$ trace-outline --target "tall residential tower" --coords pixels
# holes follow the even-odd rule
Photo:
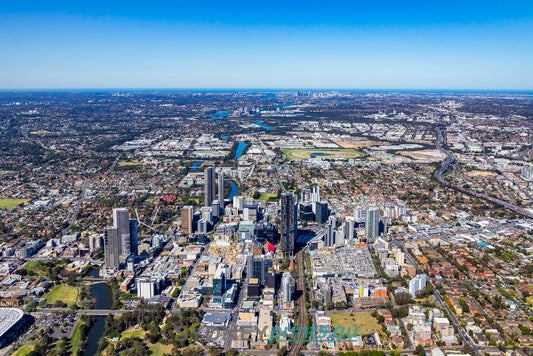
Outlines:
[[[204,180],[205,178],[204,187],[204,206],[208,207],[212,205],[213,200],[215,200],[216,192],[215,171],[215,167],[207,167],[204,172]]]
[[[291,192],[285,192],[281,194],[281,251],[283,256],[292,256],[293,254],[297,228],[296,222],[295,207],[295,203],[296,203],[294,194]]]
[[[369,206],[366,211],[365,222],[365,226],[366,238],[368,243],[374,242],[379,235],[379,207],[375,206]]]

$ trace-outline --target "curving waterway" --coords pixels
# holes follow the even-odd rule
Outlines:
[[[87,341],[82,356],[91,356],[96,354],[98,347],[98,342],[104,336],[105,317],[99,316],[94,318],[94,322],[88,334]],[[93,306],[94,309],[110,309],[112,302],[112,294],[110,289],[104,281],[100,283],[95,283],[90,285],[90,291],[91,297],[94,301]],[[96,276],[91,272],[95,271],[98,273],[96,269],[90,271],[90,275]]]
[[[244,142],[239,142],[235,155],[234,159],[236,159],[240,158],[244,150],[247,146],[248,144]]]

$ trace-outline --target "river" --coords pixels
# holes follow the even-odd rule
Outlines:
[[[194,171],[198,171],[198,168],[199,164],[203,161],[194,161],[192,164],[191,170]]]
[[[228,116],[229,112],[227,111],[222,111],[211,114],[211,119],[215,120],[226,119]]]
[[[275,129],[271,127],[266,125],[260,121],[251,121],[255,124],[263,128],[268,131],[272,131]]]
[[[230,200],[236,195],[238,191],[238,187],[234,182],[230,181],[229,180],[230,187],[231,185],[231,190],[229,194],[225,199],[229,199]]]
[[[94,322],[88,334],[87,341],[84,352],[83,351],[82,356],[90,356],[95,355],[98,348],[98,342],[104,336],[105,317],[100,316],[94,318]],[[95,283],[90,286],[90,290],[91,296],[94,301],[93,309],[110,309],[112,302],[112,296],[111,291],[104,281],[103,283]],[[89,274],[91,274],[92,270]]]
[[[248,144],[244,142],[239,142],[235,155],[234,159],[236,159],[240,158],[244,150],[247,146]]]
[[[83,351],[82,356],[91,356],[96,354],[98,347],[98,343],[104,333],[105,321],[105,317],[100,316],[94,318],[94,322],[88,334],[87,343],[86,342],[84,353]]]

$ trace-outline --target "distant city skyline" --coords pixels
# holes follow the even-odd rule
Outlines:
[[[74,3],[61,0],[52,4],[33,1],[22,1],[3,4],[0,16],[0,36],[2,52],[0,59],[0,89],[107,89],[122,88],[197,89],[249,88],[415,89],[529,90],[533,89],[533,4],[528,1],[501,2],[477,1],[452,1],[435,3],[424,1],[366,3],[358,1],[329,3],[306,1],[255,3],[240,1],[229,3],[206,1],[188,2],[162,1],[152,4],[136,1]]]

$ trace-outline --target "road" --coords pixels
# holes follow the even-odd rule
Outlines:
[[[273,162],[272,160],[272,168],[274,172],[276,178],[280,187],[283,192],[287,192],[279,177],[276,161],[275,163],[275,159]],[[262,140],[259,137],[257,138],[261,145],[261,150],[263,155],[266,160],[268,160],[268,158],[265,153],[265,149],[266,149],[265,145]]]
[[[238,316],[240,310],[243,302],[245,298],[245,294],[247,290],[248,286],[248,275],[244,280],[244,281],[240,290],[238,300],[235,306],[231,312],[232,316],[232,319],[229,326],[226,331],[226,337],[224,345],[224,351],[228,351],[231,347],[231,342],[233,338],[237,328],[237,324]],[[220,309],[217,310],[220,311]]]
[[[69,221],[69,225],[62,230],[61,234],[65,234],[76,221],[77,220],[76,216],[81,208],[81,205],[85,197],[90,179],[84,179],[81,192],[77,199],[76,206]],[[113,170],[119,161],[120,155],[117,155],[111,165],[103,172],[103,176],[107,174]]]
[[[306,311],[306,303],[304,289],[305,289],[303,271],[303,250],[300,250],[296,255],[295,262],[295,266],[297,274],[296,285],[296,295],[298,295],[298,299],[296,302],[298,306],[298,316],[296,326],[299,331],[299,327],[305,327],[307,322]],[[289,355],[296,356],[300,350],[302,346],[302,342],[296,342],[291,344]]]
[[[437,136],[435,144],[438,149],[439,150],[446,155],[446,159],[442,163],[440,167],[434,172],[434,177],[441,183],[449,187],[467,194],[472,195],[485,200],[502,206],[514,212],[525,216],[529,218],[533,218],[533,213],[520,207],[506,201],[481,193],[459,187],[448,182],[444,179],[444,175],[452,164],[456,162],[456,158],[452,152],[448,151],[442,147],[443,137],[444,136],[443,132],[447,126],[455,122],[455,116],[452,121],[446,124],[439,126],[436,130]]]
[[[441,306],[445,308],[451,319],[452,323],[465,343],[469,345],[475,351],[476,355],[481,356],[480,347],[472,341],[469,335],[465,332],[463,328],[458,321],[454,313],[450,309],[447,303],[443,299],[440,294],[438,290],[431,279],[428,279],[428,282],[432,285],[433,289],[433,293],[436,299]],[[401,246],[404,252],[405,256],[409,261],[417,270],[418,272],[423,273],[418,262],[414,260],[414,259],[401,243],[400,247]]]
[[[36,314],[38,315],[43,313],[62,312],[70,312],[74,311],[76,314],[80,314],[98,316],[116,315],[120,315],[132,311],[130,310],[121,310],[99,309],[82,309],[74,310],[67,308],[37,308],[35,312],[29,313],[33,315]],[[21,310],[26,311],[22,307]]]

